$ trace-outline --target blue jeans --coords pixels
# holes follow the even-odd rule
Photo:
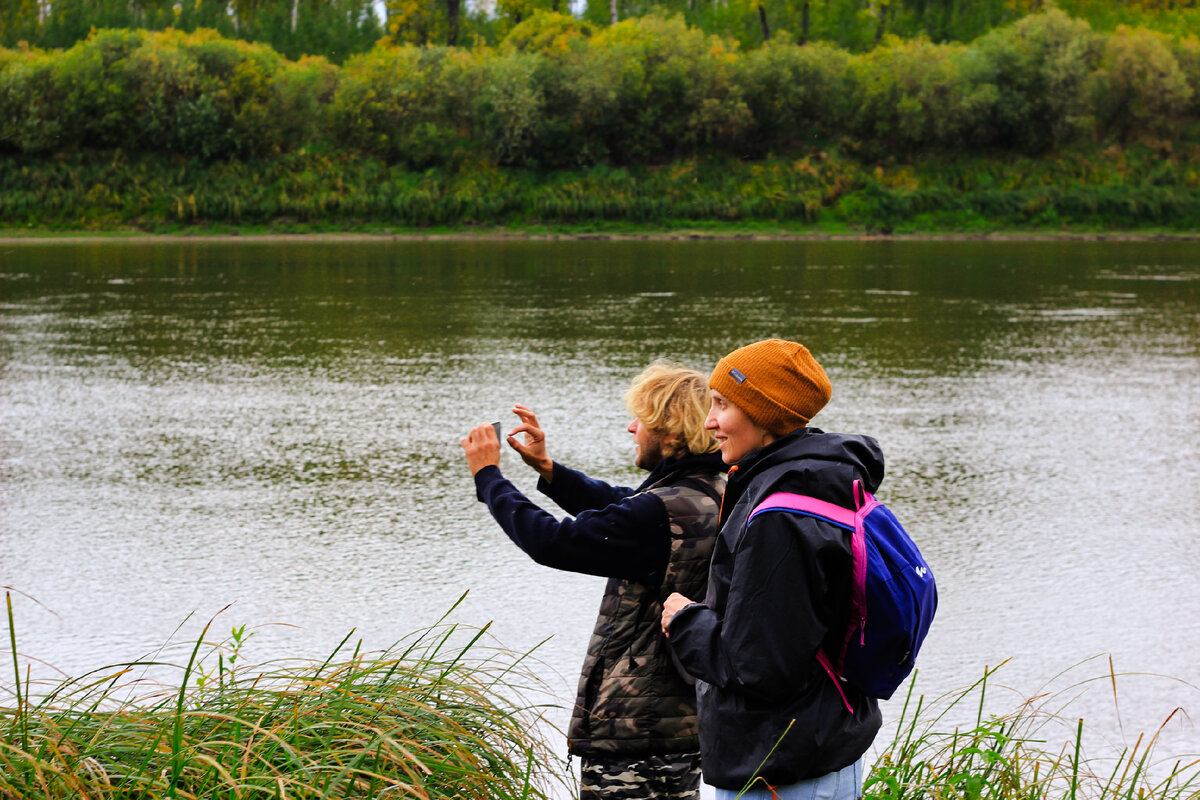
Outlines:
[[[862,780],[863,760],[861,759],[839,771],[829,773],[820,777],[783,786],[770,787],[761,780],[756,780],[749,790],[741,795],[741,800],[801,800],[857,800],[862,794]],[[739,791],[717,788],[716,793],[716,800],[733,800],[739,796]]]

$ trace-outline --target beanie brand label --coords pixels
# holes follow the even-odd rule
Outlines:
[[[735,368],[729,370],[729,374],[739,385],[745,382],[746,376],[742,372]]]

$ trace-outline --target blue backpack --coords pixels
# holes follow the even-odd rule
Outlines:
[[[928,630],[937,607],[937,591],[932,571],[891,511],[863,489],[860,480],[852,485],[856,509],[849,509],[811,497],[785,492],[772,493],[752,510],[749,519],[764,511],[783,511],[814,517],[850,531],[853,569],[850,619],[840,651],[832,659],[823,649],[818,652],[818,660],[833,680],[847,708],[853,711],[840,684],[843,680],[869,696],[887,700],[913,669],[916,656]]]

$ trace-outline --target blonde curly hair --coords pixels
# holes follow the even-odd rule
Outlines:
[[[709,408],[709,394],[706,375],[671,361],[662,360],[652,364],[633,380],[624,398],[628,410],[661,439],[663,455],[669,459],[712,452],[717,449],[716,440],[704,426]]]

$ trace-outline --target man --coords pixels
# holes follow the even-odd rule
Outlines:
[[[624,400],[634,418],[627,428],[635,442],[634,464],[651,473],[637,489],[612,486],[552,461],[547,454],[544,434],[533,411],[519,404],[512,409],[522,420],[506,440],[540,476],[538,488],[574,517],[558,520],[525,497],[499,471],[500,444],[491,424],[478,425],[461,442],[478,494],[510,539],[539,563],[553,568],[609,577],[584,663],[568,736],[568,752],[581,757],[580,799],[699,798],[700,763],[694,686],[675,668],[659,626],[663,600],[674,592],[703,597],[724,483],[722,461],[704,424],[709,396],[703,373],[659,361],[633,380]]]

